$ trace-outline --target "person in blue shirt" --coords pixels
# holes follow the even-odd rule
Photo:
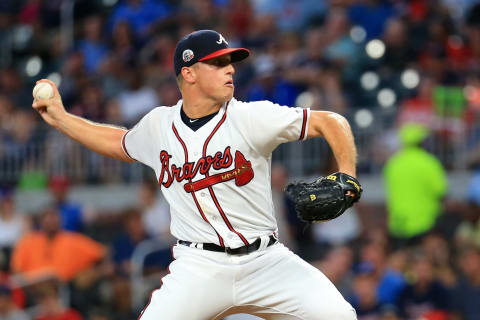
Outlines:
[[[108,29],[111,31],[115,28],[116,24],[122,21],[128,22],[135,34],[141,38],[145,38],[150,32],[151,26],[160,20],[169,16],[172,10],[169,6],[161,1],[145,0],[127,0],[119,3],[112,12],[108,25]]]
[[[62,229],[67,230],[65,231],[79,232],[83,231],[84,225],[84,213],[80,204],[75,203],[68,200],[68,195],[70,188],[70,183],[67,177],[63,176],[55,176],[50,179],[49,185],[49,189],[54,200],[56,208],[58,209],[61,219]]]

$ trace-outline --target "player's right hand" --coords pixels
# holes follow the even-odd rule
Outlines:
[[[63,118],[66,114],[66,112],[62,102],[60,94],[54,82],[46,79],[42,79],[38,81],[37,80],[36,84],[43,82],[47,82],[53,87],[54,93],[53,98],[47,99],[34,99],[32,106],[41,116],[48,124],[56,128],[58,128]]]

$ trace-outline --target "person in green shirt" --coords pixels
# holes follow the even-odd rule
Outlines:
[[[399,240],[409,240],[422,235],[427,232],[434,226],[437,216],[442,212],[442,202],[448,186],[445,170],[440,161],[433,155],[427,152],[421,145],[430,132],[423,125],[411,123],[402,126],[399,131],[399,136],[403,147],[388,160],[383,170],[383,174],[386,190],[386,200],[388,212],[388,228],[391,236]]]

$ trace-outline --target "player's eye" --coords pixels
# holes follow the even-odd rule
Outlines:
[[[205,63],[219,67],[223,67],[228,66],[231,62],[231,61],[230,57],[218,57],[220,58],[216,58],[205,61]]]

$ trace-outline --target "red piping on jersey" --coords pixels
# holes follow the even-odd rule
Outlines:
[[[301,131],[300,137],[299,139],[300,141],[304,139],[306,127],[307,117],[307,110],[305,109],[303,109],[303,119]]]
[[[126,131],[122,137],[122,147],[126,155],[131,159],[135,161],[137,161],[132,157],[131,157],[127,150],[125,143],[125,139],[126,135],[131,131],[129,130],[127,131]]]
[[[223,239],[216,230],[211,224],[206,217],[197,200],[196,196],[194,192],[191,192],[193,198],[197,208],[199,211],[203,219],[210,225],[217,235],[217,236],[219,240],[220,246],[224,247],[224,243]],[[188,151],[186,145],[179,135],[173,122],[172,125],[172,129],[175,135],[184,149],[185,159],[185,163],[189,162],[188,161]],[[189,181],[191,184],[191,179]]]
[[[209,186],[208,189],[211,196],[217,208],[225,223],[230,231],[235,233],[242,241],[245,245],[249,245],[249,243],[243,235],[235,230],[228,219],[220,205],[211,186]],[[210,135],[209,135],[204,144],[203,151],[203,157],[206,157],[206,154],[207,146],[213,136],[217,131],[219,128],[225,121],[227,113],[228,103],[226,104],[224,114],[221,119],[215,127]],[[207,177],[210,175],[206,171],[205,176]]]

